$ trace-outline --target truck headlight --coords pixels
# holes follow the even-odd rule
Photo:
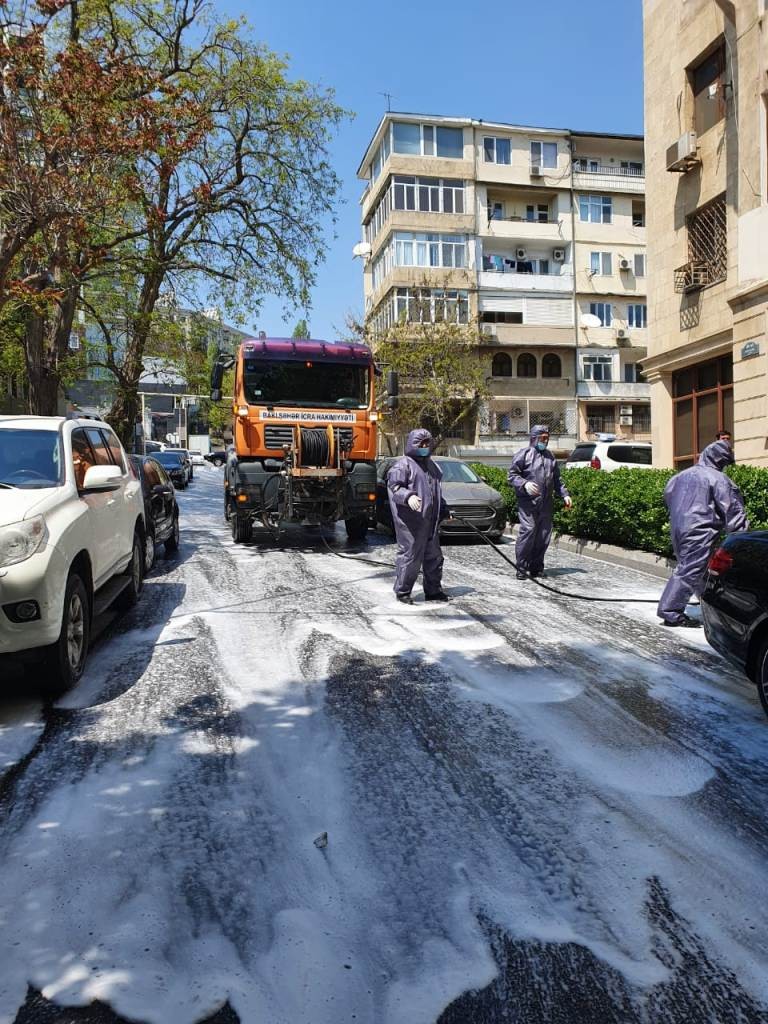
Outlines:
[[[45,538],[45,522],[43,516],[36,516],[29,519],[8,525],[0,528],[0,567],[4,567],[24,561],[33,555],[41,546]]]

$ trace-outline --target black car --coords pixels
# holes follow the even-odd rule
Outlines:
[[[225,464],[227,455],[226,450],[215,450],[203,455],[204,459],[209,462],[215,467],[219,467]]]
[[[145,554],[145,572],[149,572],[154,565],[157,545],[163,544],[166,554],[173,554],[178,550],[179,540],[179,511],[174,488],[168,475],[155,456],[130,456],[130,460],[142,487],[146,529]]]
[[[187,470],[183,460],[180,454],[176,452],[163,451],[151,455],[160,465],[165,471],[170,478],[174,486],[179,489],[184,489],[187,485]]]
[[[715,552],[709,563],[706,586],[701,598],[701,609],[707,638],[712,647],[737,666],[756,684],[764,711],[768,716],[768,531],[747,531],[730,535]]]
[[[481,532],[487,534],[492,541],[497,542],[502,539],[507,519],[503,498],[499,493],[481,480],[468,464],[459,459],[439,456],[433,456],[434,460],[442,472],[442,492],[451,514],[470,522]],[[389,470],[397,458],[383,458],[377,462],[377,490],[376,513],[377,521],[389,529],[393,528],[386,481]],[[472,528],[457,520],[452,522],[444,521],[439,528],[442,539],[448,536],[476,536]]]

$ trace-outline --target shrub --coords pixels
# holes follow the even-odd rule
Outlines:
[[[556,531],[585,539],[651,552],[664,556],[672,555],[668,512],[663,500],[664,487],[673,474],[671,470],[620,469],[611,473],[582,468],[562,471],[562,476],[575,504],[569,513],[558,499],[555,504],[554,524]],[[751,529],[768,529],[768,470],[750,466],[734,466],[727,472],[743,492]],[[503,495],[510,522],[517,522],[517,502],[514,490],[506,481],[506,469],[475,464],[473,468],[479,476]]]

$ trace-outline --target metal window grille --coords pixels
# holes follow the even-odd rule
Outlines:
[[[725,196],[721,196],[692,215],[688,220],[688,249],[689,263],[675,270],[675,286],[677,291],[687,291],[725,280],[727,275],[727,226]]]

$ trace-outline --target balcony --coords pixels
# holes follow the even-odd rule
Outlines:
[[[620,191],[641,194],[645,193],[645,172],[613,165],[599,165],[591,169],[574,169],[574,187],[578,189],[601,191]]]
[[[703,260],[692,260],[674,269],[674,290],[678,293],[687,293],[699,290],[707,286],[711,282],[710,268],[709,263]]]
[[[553,293],[572,293],[574,280],[572,274],[535,274],[488,270],[479,272],[479,287],[496,291],[503,290],[511,290],[527,292],[538,291]]]
[[[547,242],[564,247],[571,237],[563,237],[566,226],[562,220],[536,221],[521,217],[507,217],[505,218],[494,218],[481,223],[480,234],[486,237],[517,241],[538,241]]]
[[[650,385],[646,383],[632,383],[620,381],[609,381],[577,380],[577,397],[581,399],[606,399],[618,401],[627,401],[650,400]]]
[[[482,323],[480,329],[482,345],[490,347],[500,345],[513,345],[525,348],[535,347],[558,348],[576,348],[576,340],[571,319],[571,323],[560,326],[549,324],[526,324]]]

